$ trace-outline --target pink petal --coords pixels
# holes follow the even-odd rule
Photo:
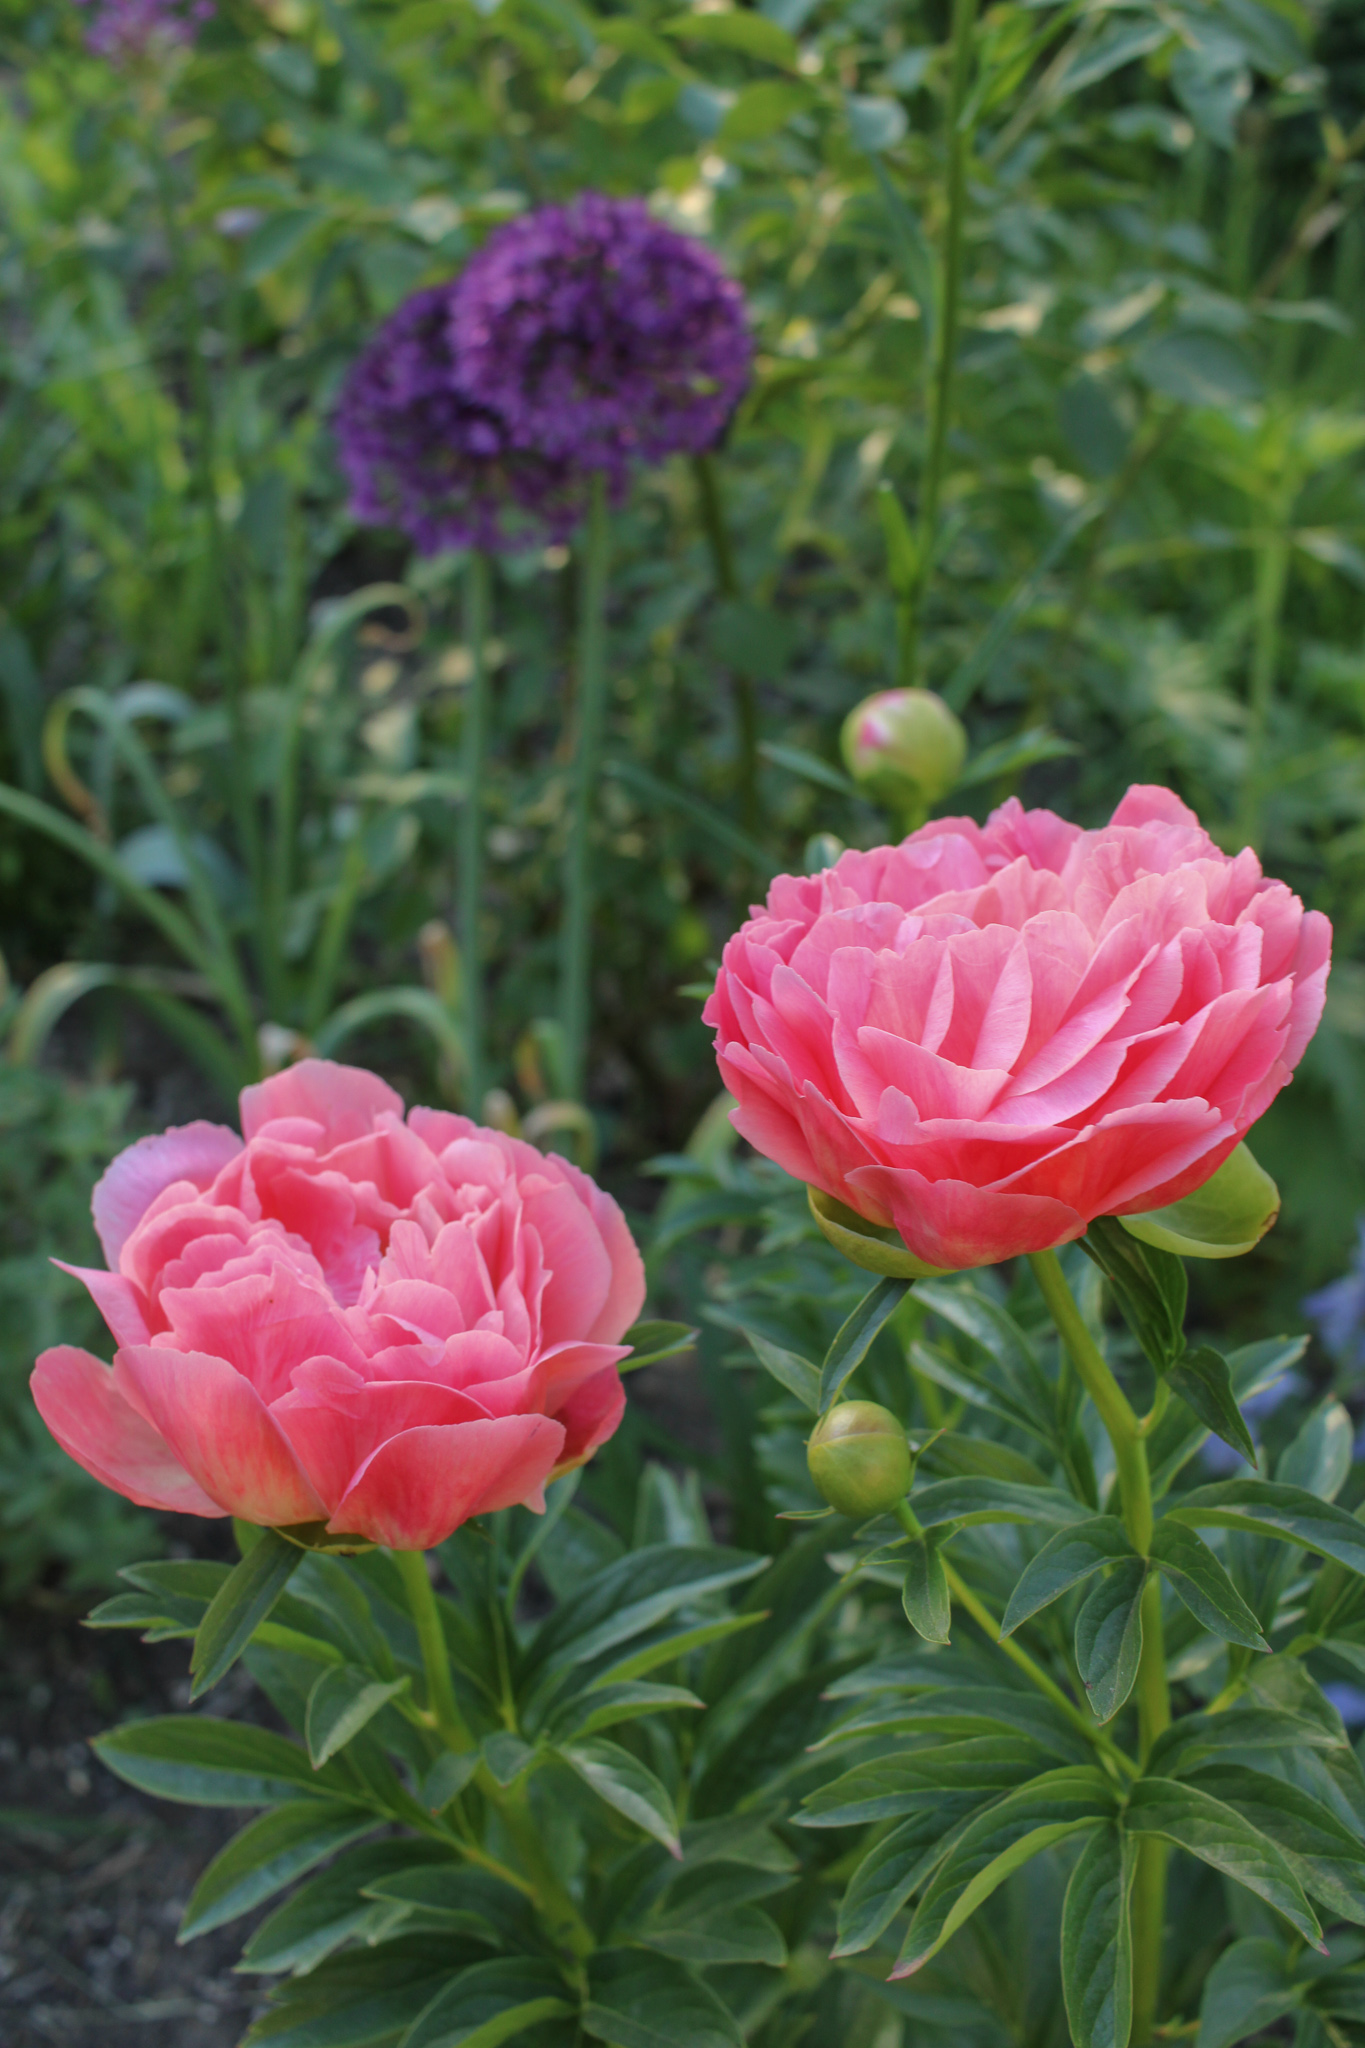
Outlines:
[[[142,1507],[220,1518],[225,1512],[184,1469],[165,1440],[119,1393],[112,1371],[89,1353],[66,1344],[45,1351],[38,1359],[30,1381],[34,1401],[48,1429],[65,1452],[103,1484]]]
[[[249,1142],[267,1123],[286,1118],[305,1118],[323,1127],[325,1150],[367,1134],[374,1128],[377,1118],[386,1112],[401,1117],[404,1109],[400,1096],[377,1076],[369,1071],[310,1057],[240,1092],[241,1131]]]
[[[377,1449],[335,1509],[330,1525],[336,1533],[354,1533],[397,1549],[427,1549],[442,1541],[474,1514],[519,1502],[536,1506],[566,1437],[561,1424],[539,1416],[517,1416],[441,1426],[418,1426],[388,1440]]]
[[[267,1272],[252,1272],[216,1283],[163,1289],[160,1303],[178,1347],[187,1352],[203,1352],[228,1362],[270,1403],[287,1389],[293,1369],[304,1360],[319,1355],[336,1356],[355,1367],[363,1366],[365,1353],[353,1337],[344,1314],[321,1283],[299,1274],[284,1259],[275,1259]]]
[[[270,1411],[330,1514],[344,1497],[363,1466],[381,1444],[416,1427],[486,1419],[486,1411],[470,1396],[429,1381],[364,1381],[338,1361],[322,1358],[309,1361],[296,1371],[293,1390],[273,1405]]]
[[[253,1386],[223,1358],[155,1345],[125,1347],[115,1356],[115,1385],[164,1437],[175,1457],[219,1508],[259,1525],[280,1526],[326,1518],[323,1504],[304,1475],[288,1442]]]
[[[92,1212],[96,1230],[110,1270],[117,1269],[122,1247],[155,1198],[175,1182],[188,1182],[199,1192],[209,1187],[223,1166],[243,1148],[239,1136],[228,1128],[201,1121],[141,1139],[120,1153],[111,1163],[92,1192]]]
[[[117,1345],[149,1342],[150,1334],[146,1320],[144,1298],[129,1280],[119,1274],[97,1269],[81,1269],[60,1260],[52,1260],[54,1265],[81,1281],[86,1287]]]
[[[869,1166],[852,1175],[853,1186],[892,1215],[895,1226],[910,1251],[927,1264],[951,1270],[963,1270],[1063,1244],[1083,1234],[1087,1221],[1066,1203],[1044,1194],[1020,1194],[982,1189],[962,1181],[931,1181],[910,1170]]]
[[[1160,785],[1131,785],[1113,813],[1110,825],[1120,827],[1141,827],[1155,822],[1180,825],[1202,831],[1197,815],[1170,790]]]
[[[624,1415],[626,1395],[619,1373],[612,1368],[595,1375],[582,1384],[556,1412],[556,1419],[566,1427],[565,1441],[554,1472],[556,1476],[584,1463],[615,1433]]]

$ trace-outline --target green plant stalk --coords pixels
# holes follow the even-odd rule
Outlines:
[[[464,703],[462,757],[465,791],[459,826],[459,875],[460,939],[464,957],[462,978],[466,1047],[468,1110],[477,1120],[484,1097],[483,1029],[483,965],[480,940],[483,886],[483,786],[488,710],[486,652],[489,618],[490,571],[487,555],[477,550],[471,553],[465,575],[463,632],[472,665]]]
[[[605,617],[610,541],[605,478],[598,472],[593,478],[587,537],[581,559],[577,679],[578,697],[568,845],[566,854],[561,951],[561,1016],[568,1096],[579,1103],[585,1096],[590,983],[592,898],[591,827],[606,711]]]
[[[918,672],[924,597],[934,561],[940,502],[952,408],[960,315],[965,236],[966,182],[969,141],[962,124],[970,77],[979,0],[953,0],[951,69],[948,109],[948,214],[943,247],[937,348],[929,399],[929,443],[920,497],[917,579],[901,649],[901,680],[913,685]]]
[[[1257,550],[1255,570],[1255,618],[1249,700],[1250,713],[1246,764],[1239,823],[1249,846],[1260,847],[1265,776],[1265,750],[1279,656],[1281,628],[1291,549],[1287,526],[1281,525]]]
[[[1070,1291],[1055,1250],[1030,1255],[1029,1262],[1050,1313],[1080,1379],[1100,1415],[1113,1447],[1119,1476],[1124,1524],[1135,1550],[1144,1557],[1149,1554],[1153,1525],[1151,1483],[1143,1428],[1095,1342]],[[1160,1983],[1165,1901],[1166,1849],[1157,1838],[1144,1838],[1139,1846],[1131,1906],[1134,1996],[1131,2048],[1143,2048],[1153,2037]],[[1139,1761],[1144,1764],[1154,1742],[1171,1721],[1169,1691],[1166,1678],[1159,1578],[1153,1573],[1143,1591],[1141,1611],[1143,1642],[1135,1688],[1139,1727]]]
[[[454,1691],[448,1649],[425,1556],[423,1551],[393,1550],[392,1555],[402,1577],[410,1613],[417,1633],[426,1685],[428,1709],[443,1740],[456,1752],[468,1753],[476,1744],[459,1710]]]
[[[715,457],[709,451],[693,458],[699,508],[719,591],[725,600],[735,600],[740,593]],[[745,831],[755,833],[759,823],[758,782],[759,727],[756,685],[753,676],[736,670],[733,677],[738,743],[738,784],[741,816]]]

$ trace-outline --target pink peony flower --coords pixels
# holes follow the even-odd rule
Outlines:
[[[401,1099],[372,1073],[309,1059],[241,1093],[242,1133],[201,1122],[138,1141],[115,1160],[94,1191],[93,1213],[109,1270],[78,1270],[118,1344],[112,1369],[78,1348],[60,1345],[40,1356],[31,1381],[37,1406],[62,1448],[105,1484],[144,1506],[279,1526],[314,1523],[398,1548],[428,1548],[476,1513],[520,1503],[540,1509],[546,1480],[584,1461],[619,1426],[625,1401],[617,1366],[645,1295],[642,1262],[617,1204],[572,1164],[453,1114],[416,1107],[404,1121]]]
[[[1225,856],[1171,791],[1132,787],[1106,827],[1090,832],[1010,799],[981,828],[967,818],[938,819],[895,846],[849,853],[814,877],[778,877],[766,902],[730,941],[704,1019],[715,1027],[720,1073],[737,1100],[734,1125],[763,1154],[879,1227],[894,1227],[915,1257],[938,1270],[967,1268],[1075,1240],[1096,1216],[1145,1212],[1185,1197],[1209,1178],[1289,1079],[1322,1014],[1332,928],[1279,882],[1265,879],[1254,852]]]

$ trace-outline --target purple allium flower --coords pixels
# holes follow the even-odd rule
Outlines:
[[[186,44],[194,42],[200,26],[215,13],[213,0],[76,0],[77,5],[94,9],[86,34],[87,46],[97,54],[115,61],[141,57],[155,44]]]
[[[1365,1218],[1358,1225],[1358,1243],[1351,1270],[1342,1278],[1315,1292],[1303,1302],[1304,1312],[1315,1325],[1326,1348],[1344,1365],[1365,1366]]]
[[[565,462],[513,447],[504,423],[493,409],[462,394],[456,382],[451,316],[452,285],[444,284],[415,293],[382,325],[350,370],[333,422],[341,465],[351,486],[351,508],[357,519],[402,528],[424,554],[465,546],[504,552],[566,538],[585,508],[586,479]]]
[[[455,285],[452,303],[461,388],[505,419],[514,444],[609,473],[619,489],[631,458],[656,461],[673,452],[703,452],[719,439],[750,378],[752,350],[740,289],[705,247],[654,219],[642,202],[586,193],[567,206],[543,206],[499,228],[470,262]]]

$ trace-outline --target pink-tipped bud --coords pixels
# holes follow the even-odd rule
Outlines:
[[[822,1417],[808,1443],[808,1468],[816,1488],[831,1507],[852,1518],[863,1519],[892,1510],[910,1490],[913,1470],[906,1432],[899,1420],[881,1405],[861,1400],[836,1404]]]
[[[842,754],[850,774],[877,800],[906,811],[923,812],[951,790],[961,773],[967,754],[967,737],[960,720],[937,693],[920,689],[904,688],[873,694],[857,706],[846,718],[841,735]]]

